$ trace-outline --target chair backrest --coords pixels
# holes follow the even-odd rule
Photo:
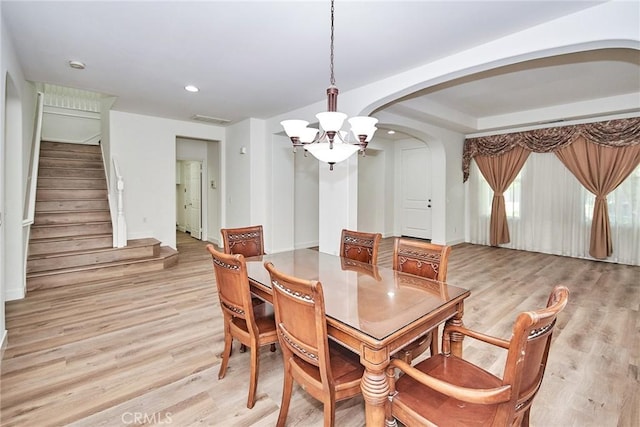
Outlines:
[[[247,323],[247,329],[251,335],[258,335],[258,330],[255,322],[251,299],[250,287],[249,283],[245,259],[242,254],[230,255],[219,252],[210,244],[205,247],[212,256],[213,265],[221,308],[224,314],[233,317],[244,319]]]
[[[264,255],[264,242],[263,229],[262,225],[253,226],[238,228],[225,228],[221,229],[224,247],[224,253],[229,254],[241,254],[245,257]]]
[[[446,281],[448,264],[448,258],[451,250],[451,246],[434,244],[414,239],[400,238],[396,238],[394,243],[393,258],[393,270],[400,271],[440,281]]]
[[[341,235],[340,256],[343,257],[371,264],[377,264],[378,251],[380,242],[382,237],[381,233],[375,233],[361,232],[343,229]]]
[[[568,288],[558,285],[549,296],[546,308],[535,311],[519,313],[514,325],[503,376],[503,383],[512,385],[513,394],[510,404],[499,408],[496,416],[497,426],[503,420],[509,420],[513,418],[513,414],[521,413],[528,408],[538,391],[542,381],[548,357],[553,330],[556,324],[557,315],[563,310],[567,303],[569,294]]]
[[[325,307],[323,291],[321,283],[317,281],[300,279],[283,273],[277,270],[271,262],[265,262],[265,267],[270,274],[278,337],[283,351],[290,354],[294,361],[299,360],[318,367],[324,390],[328,391],[333,383],[333,378],[329,362],[329,351],[325,312]]]

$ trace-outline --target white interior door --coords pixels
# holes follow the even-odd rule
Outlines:
[[[425,147],[407,148],[401,148],[401,231],[402,235],[426,239],[431,239],[432,235],[431,200],[431,158],[429,148]]]
[[[201,197],[202,189],[202,163],[197,161],[186,162],[185,192],[186,218],[186,229],[194,238],[201,239],[202,229],[201,225],[202,211]]]

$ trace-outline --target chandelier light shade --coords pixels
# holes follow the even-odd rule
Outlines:
[[[331,0],[331,28],[330,51],[330,86],[327,90],[328,107],[327,111],[316,114],[320,129],[308,127],[309,122],[304,120],[285,120],[281,122],[285,132],[292,142],[294,149],[301,146],[319,160],[329,164],[331,171],[334,164],[345,160],[359,150],[363,155],[368,144],[375,132],[378,119],[371,117],[354,117],[347,120],[347,115],[337,111],[337,98],[339,91],[335,85],[334,64],[334,0]],[[351,125],[351,132],[341,131],[345,120]]]

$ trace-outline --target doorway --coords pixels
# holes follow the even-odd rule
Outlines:
[[[177,229],[190,234],[191,236],[200,240],[202,239],[202,161],[192,161],[178,160],[176,163],[176,190],[177,210],[176,214],[177,220]]]
[[[400,175],[400,210],[399,214],[401,235],[406,236],[427,239],[432,239],[432,211],[431,168],[431,154],[429,148],[422,143],[400,146],[398,155]]]
[[[221,177],[221,149],[219,141],[177,136],[176,141],[176,156],[175,171],[176,179],[175,218],[176,230],[184,232],[188,232],[192,237],[216,243],[219,241],[219,234],[221,211],[221,185],[219,185]]]

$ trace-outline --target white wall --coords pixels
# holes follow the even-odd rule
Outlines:
[[[218,142],[209,141],[207,144],[207,173],[206,177],[207,205],[207,230],[206,239],[221,246],[221,238],[219,230],[222,228],[221,221],[221,210],[222,206],[221,191],[222,187],[221,158],[220,154],[222,145]],[[213,180],[214,186],[210,185]]]
[[[271,135],[270,144],[271,149],[267,157],[266,165],[268,172],[266,181],[268,185],[266,190],[269,198],[269,205],[267,220],[268,225],[265,229],[265,250],[270,253],[294,249],[296,242],[296,224],[297,216],[295,212],[306,209],[297,204],[305,202],[295,198],[296,184],[294,178],[297,156],[303,156],[303,152],[293,153],[290,139],[280,133],[283,129],[280,127]],[[298,227],[310,227],[306,231],[311,235],[317,236],[317,211],[314,218],[306,222],[302,220]],[[314,190],[312,190],[307,194],[309,198]]]
[[[42,139],[47,141],[73,143],[86,144],[97,144],[101,138],[101,113],[69,109],[59,107],[45,106],[44,110],[42,128]]]
[[[319,192],[319,185],[318,178],[320,165],[317,159],[309,154],[305,157],[303,148],[299,148],[295,154],[291,153],[289,155],[293,157],[295,165],[293,181],[294,187],[294,241],[295,248],[303,248],[314,247],[318,245]],[[289,143],[288,151],[292,152],[291,144]]]
[[[267,145],[267,140],[265,132],[265,120],[254,119],[249,119],[250,141],[248,147],[246,143],[240,143],[247,148],[247,154],[249,155],[251,172],[252,177],[249,196],[250,198],[250,224],[265,224],[267,220],[268,205],[270,201],[267,194],[268,188],[267,172],[269,163],[267,156],[271,149]],[[269,234],[270,230],[264,232]]]
[[[24,185],[26,174],[23,166],[29,161],[24,159],[25,153],[30,153],[31,134],[33,127],[33,115],[35,100],[33,86],[26,82],[12,43],[6,31],[0,6],[0,186],[0,349],[6,345],[5,300],[24,297],[24,251],[26,243],[22,225],[24,201]]]
[[[251,137],[250,119],[241,122],[227,127],[226,132],[227,143],[225,155],[226,171],[223,184],[226,189],[226,200],[222,201],[226,208],[226,217],[222,227],[240,227],[252,225],[251,220],[251,202],[250,197],[252,180],[260,179],[259,175],[253,175],[250,158],[253,154],[253,150],[248,150]],[[244,146],[245,152],[241,152]]]
[[[369,232],[381,232],[385,238],[391,235],[393,230],[386,227],[386,217],[393,214],[393,204],[387,205],[387,181],[393,177],[393,169],[387,169],[387,149],[392,146],[392,142],[374,136],[366,151],[365,158],[358,154],[358,230]]]
[[[5,326],[5,270],[6,266],[4,252],[5,251],[3,242],[5,241],[4,224],[4,213],[5,207],[4,198],[5,182],[4,173],[0,171],[0,359],[7,343],[6,339],[7,333]],[[2,7],[0,7],[0,127],[3,131],[0,134],[0,162],[3,162],[5,157],[5,140],[4,129],[6,129],[5,116],[6,88],[7,60],[4,53],[9,50],[5,46],[6,35],[2,15]],[[4,168],[4,164],[0,163],[0,167]]]
[[[464,135],[422,122],[384,112],[375,115],[384,123],[393,123],[395,127],[412,136],[417,140],[427,144],[431,150],[432,194],[434,202],[432,210],[432,241],[441,244],[456,244],[464,241],[465,201],[464,185],[462,181],[462,150],[464,142]]]
[[[222,204],[226,207],[226,215],[222,213],[222,227],[239,227],[262,224],[264,228],[265,240],[265,250],[272,251],[272,240],[275,235],[273,228],[269,224],[271,216],[270,211],[272,201],[270,185],[272,181],[271,170],[272,145],[267,143],[266,124],[264,120],[252,118],[226,127],[227,147],[225,157],[226,166],[223,181],[227,192],[226,198]]]
[[[225,129],[219,126],[159,118],[115,111],[110,112],[110,150],[112,155],[117,157],[125,183],[124,198],[124,208],[129,239],[154,237],[164,244],[176,248],[175,229],[176,215],[175,182],[176,137],[181,136],[191,138],[221,141],[224,147]]]

